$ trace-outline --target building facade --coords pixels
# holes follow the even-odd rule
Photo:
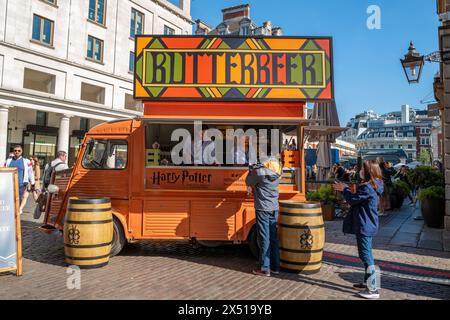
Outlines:
[[[171,1],[165,0],[24,0],[18,1],[0,0],[0,163],[6,158],[13,144],[22,144],[26,155],[37,155],[42,162],[48,162],[59,149],[69,152],[69,163],[73,162],[84,133],[93,126],[104,121],[134,117],[142,114],[142,107],[138,101],[133,100],[134,39],[137,34],[191,34],[193,23],[190,16],[190,0]]]
[[[195,35],[232,35],[249,36],[253,35],[270,36],[281,36],[283,32],[281,27],[274,27],[270,21],[264,22],[262,26],[258,26],[251,18],[250,13],[250,4],[245,4],[222,9],[223,20],[219,25],[213,28],[205,22],[201,20],[196,20],[196,28]]]
[[[355,143],[357,150],[396,150],[401,149],[405,151],[408,161],[413,161],[417,159],[422,149],[428,150],[431,154],[434,160],[440,160],[439,145],[443,140],[439,140],[440,124],[439,117],[428,116],[428,111],[414,109],[407,105],[403,105],[400,111],[379,115],[372,111],[368,111],[351,119],[347,126],[350,129],[342,135],[339,139]]]

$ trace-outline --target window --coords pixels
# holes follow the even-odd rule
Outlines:
[[[52,21],[37,15],[33,15],[33,26],[32,39],[40,43],[51,46],[53,45],[54,22]]]
[[[24,77],[23,88],[27,89],[44,92],[46,93],[53,94],[55,93],[55,88],[56,76],[54,75],[38,71],[32,69],[24,68]]]
[[[85,131],[86,133],[89,129],[89,119],[85,118],[80,118],[80,131]]]
[[[248,26],[243,26],[241,29],[241,35],[246,36],[250,35],[250,27]]]
[[[430,143],[429,144],[430,140],[429,142],[430,139],[428,138],[422,137],[420,141],[420,144],[423,145],[429,145]]]
[[[134,52],[130,52],[129,63],[129,71],[130,73],[134,72],[135,56]]]
[[[414,133],[412,132],[408,132],[407,135],[407,137],[413,137],[414,135]]]
[[[411,145],[408,145],[408,149],[413,149],[413,145],[409,144]]]
[[[88,19],[99,24],[104,25],[105,23],[106,6],[105,4],[106,0],[89,0],[89,8]]]
[[[394,145],[390,144],[392,145],[389,145],[389,149],[394,149]]]
[[[44,0],[44,1],[54,5],[57,5],[57,0]]]
[[[143,106],[141,102],[137,100],[134,100],[133,95],[129,94],[125,94],[125,109],[139,112],[143,112]]]
[[[92,102],[100,104],[104,104],[105,102],[105,88],[85,83],[81,83],[81,100]]]
[[[131,16],[130,37],[133,38],[137,35],[139,35],[144,33],[144,14],[132,8],[131,15]]]
[[[384,149],[384,144],[381,144],[380,147],[380,149]]]
[[[400,132],[396,135],[399,137],[403,137],[403,133],[401,132]]]
[[[164,27],[164,35],[173,35],[175,34],[175,30],[171,28],[166,25]]]
[[[126,141],[116,140],[89,140],[82,162],[82,166],[87,169],[101,169],[106,170],[119,169],[124,169],[127,167],[128,151],[128,146]]]
[[[38,111],[36,113],[36,125],[41,126],[47,126],[47,114],[46,112]]]
[[[413,158],[413,154],[412,153],[408,153],[408,158],[411,159]]]
[[[87,58],[98,62],[103,62],[103,53],[104,47],[103,40],[101,40],[91,36],[88,36]]]

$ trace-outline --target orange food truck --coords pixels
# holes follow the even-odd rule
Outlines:
[[[326,101],[333,99],[332,70],[332,38],[282,37],[184,36],[138,36],[136,40],[136,52],[134,90],[135,98],[144,101],[144,116],[133,119],[107,122],[92,128],[86,135],[73,168],[57,174],[53,183],[60,190],[50,195],[46,208],[43,230],[62,230],[69,197],[107,197],[111,199],[114,227],[112,255],[118,254],[127,242],[152,239],[165,240],[191,240],[207,246],[225,243],[249,243],[252,251],[257,250],[253,196],[248,194],[245,179],[248,172],[248,164],[227,163],[199,164],[176,163],[173,159],[173,149],[179,142],[173,134],[178,128],[195,136],[194,123],[200,121],[209,128],[225,134],[226,130],[269,132],[256,143],[259,149],[263,143],[282,145],[288,137],[296,140],[299,149],[285,147],[280,153],[284,166],[280,188],[280,200],[305,200],[305,181],[302,126],[308,123],[303,112],[307,102]],[[221,153],[225,155],[233,152],[224,145]]]

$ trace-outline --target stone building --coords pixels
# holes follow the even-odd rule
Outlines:
[[[196,20],[196,28],[195,35],[233,35],[248,36],[252,35],[273,36],[282,36],[283,32],[281,27],[274,27],[270,21],[264,22],[262,26],[258,26],[251,18],[250,13],[250,4],[246,4],[242,5],[222,9],[223,16],[223,21],[217,26],[214,29],[205,22],[201,20]]]
[[[193,24],[190,14],[190,0],[171,1],[165,0],[80,0],[73,1],[58,0],[0,0],[0,160],[2,164],[13,144],[23,144],[26,154],[36,154],[43,163],[54,157],[56,150],[69,151],[69,163],[73,162],[84,133],[99,122],[134,117],[142,114],[142,106],[133,99],[134,39],[136,34],[191,34]]]

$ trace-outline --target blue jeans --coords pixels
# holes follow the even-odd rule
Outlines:
[[[22,201],[23,197],[23,196],[27,188],[28,184],[23,184],[19,186],[19,206]]]
[[[365,273],[364,282],[366,282],[372,274],[369,270],[369,267],[373,268],[375,267],[375,263],[374,258],[372,252],[372,243],[373,237],[371,236],[365,236],[361,234],[357,234],[356,237],[359,257],[363,263],[365,268]]]
[[[256,210],[257,229],[258,241],[260,249],[260,260],[261,270],[266,272],[271,269],[275,271],[280,271],[280,259],[278,238],[277,234],[278,222],[278,211],[264,211]]]

